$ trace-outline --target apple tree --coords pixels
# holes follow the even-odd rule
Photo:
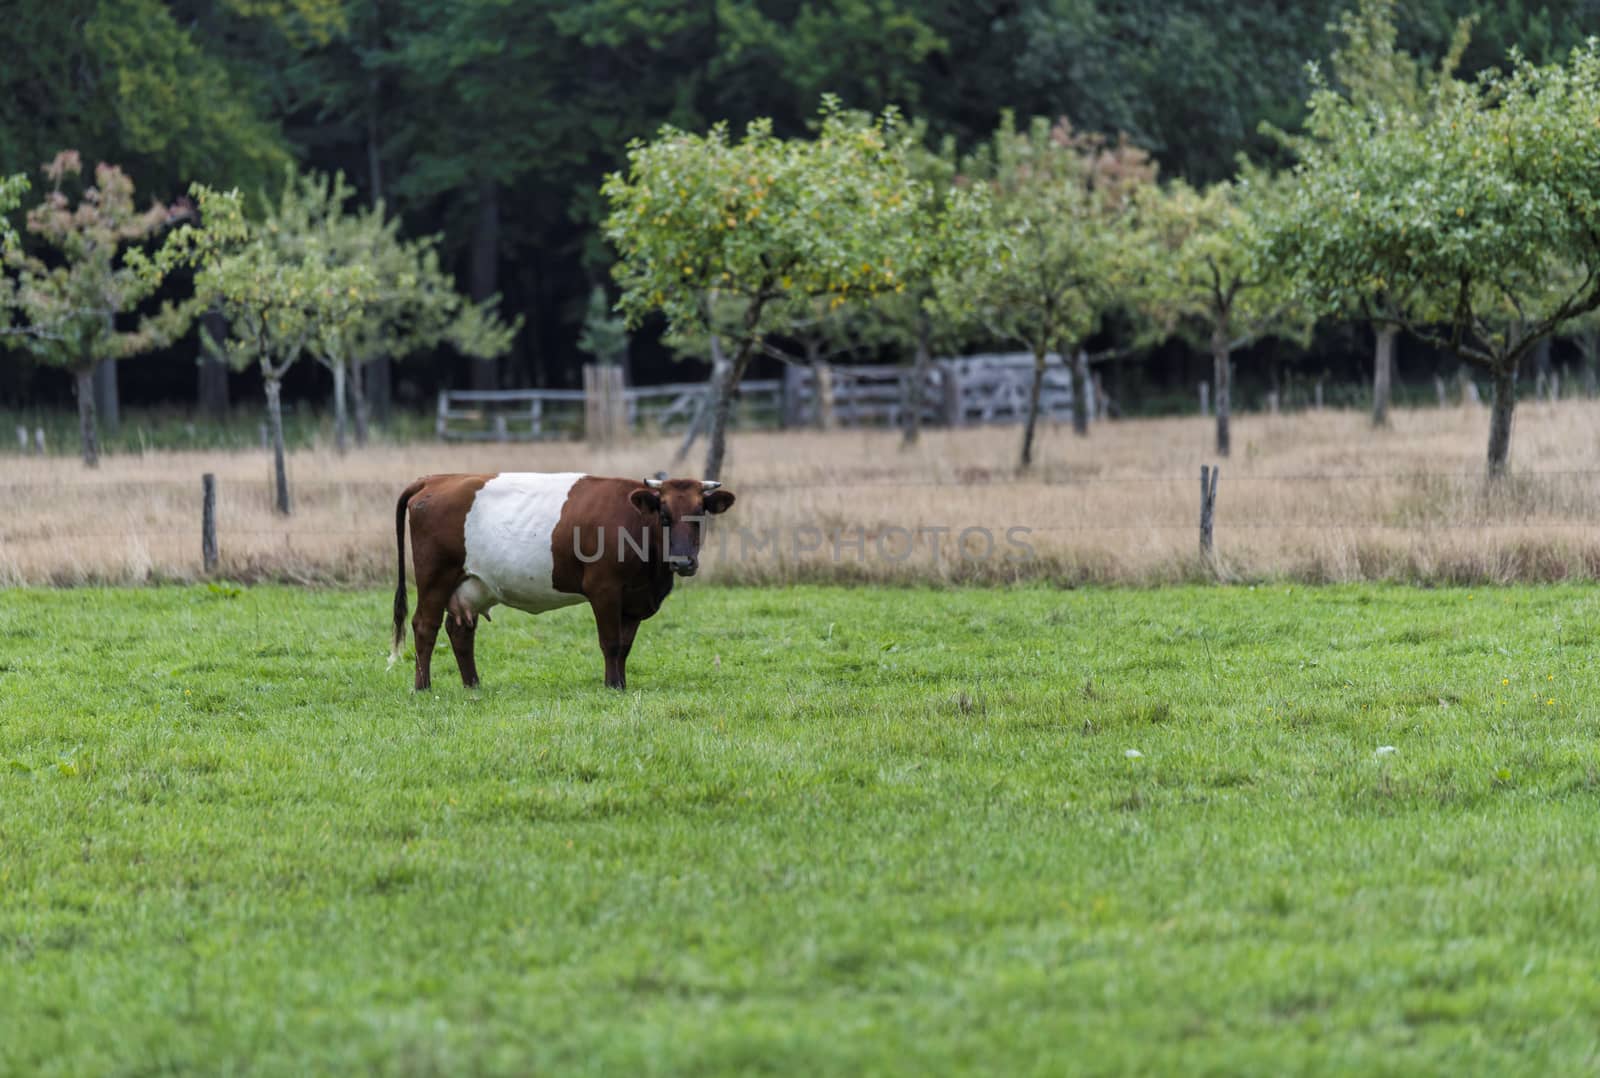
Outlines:
[[[1123,304],[1133,265],[1134,215],[1137,191],[1154,181],[1156,166],[1146,152],[1126,140],[1075,131],[1068,122],[1035,118],[1026,130],[1018,130],[1009,114],[989,142],[963,164],[968,180],[983,187],[987,196],[982,227],[964,230],[962,242],[977,256],[977,269],[945,276],[939,292],[942,305],[997,337],[1015,341],[1033,354],[1034,368],[1018,468],[1030,468],[1047,355],[1055,348],[1064,356],[1077,356],[1106,314]],[[1089,381],[1083,364],[1073,363],[1075,411],[1085,415]]]
[[[1273,239],[1274,252],[1294,275],[1304,296],[1323,310],[1361,309],[1375,318],[1383,297],[1397,293],[1415,298],[1396,318],[1403,329],[1489,373],[1495,388],[1486,459],[1490,478],[1505,474],[1509,452],[1518,365],[1539,343],[1600,303],[1600,42],[1590,41],[1561,63],[1538,67],[1515,56],[1509,72],[1434,86],[1426,112],[1397,122],[1322,85],[1312,94],[1306,147]]]
[[[139,308],[161,287],[162,274],[141,272],[136,248],[171,222],[174,212],[156,201],[143,211],[136,208],[133,183],[118,167],[101,162],[94,171],[94,182],[81,191],[75,205],[65,189],[83,171],[79,153],[69,150],[59,153],[43,170],[50,187],[43,200],[26,213],[25,232],[39,241],[33,252],[14,242],[4,245],[4,274],[0,276],[0,335],[14,341],[43,363],[71,371],[76,383],[83,462],[91,468],[98,465],[99,441],[94,392],[95,371],[104,362],[132,357],[166,345],[186,331],[188,317],[182,306],[164,305],[158,313],[139,315]],[[5,195],[13,202],[21,190],[13,177]],[[132,328],[119,328],[118,319],[139,316]]]
[[[899,148],[899,118],[892,110],[876,120],[848,113],[829,100],[824,103],[819,129],[813,138],[783,139],[774,135],[770,121],[757,120],[736,140],[722,124],[699,136],[667,126],[652,141],[631,144],[626,168],[608,177],[601,190],[609,209],[603,230],[620,255],[614,273],[623,290],[618,306],[634,325],[655,310],[664,313],[671,331],[688,337],[711,330],[715,311],[736,307],[730,338],[733,350],[714,369],[705,479],[721,477],[734,392],[765,337],[780,325],[786,301],[813,296],[835,306],[902,288],[913,242],[918,187]]]
[[[1237,178],[1197,189],[1180,180],[1145,190],[1141,203],[1138,228],[1145,241],[1138,248],[1146,264],[1136,289],[1139,305],[1159,329],[1186,337],[1193,346],[1212,355],[1215,408],[1215,450],[1220,457],[1230,453],[1232,352],[1263,336],[1277,334],[1305,339],[1310,327],[1292,303],[1287,275],[1263,253],[1263,231],[1282,202],[1281,184],[1264,171],[1245,167]]]
[[[285,234],[284,226],[295,222],[294,216],[281,211],[260,222],[247,219],[238,191],[217,192],[197,183],[193,189],[202,223],[178,228],[152,262],[155,267],[184,263],[194,266],[194,308],[219,312],[227,327],[226,339],[211,342],[211,349],[236,370],[257,366],[263,379],[274,451],[276,507],[280,513],[290,513],[281,404],[283,375],[322,337],[354,322],[375,290],[374,274],[367,266],[340,261],[331,251],[331,238],[321,234]]]

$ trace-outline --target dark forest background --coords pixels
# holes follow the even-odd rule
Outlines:
[[[372,388],[404,405],[422,405],[439,385],[571,386],[585,360],[576,342],[592,287],[609,282],[610,255],[597,235],[598,185],[632,140],[669,123],[692,129],[771,115],[781,134],[803,134],[823,92],[872,111],[892,103],[967,147],[991,133],[1001,111],[1071,117],[1077,126],[1129,133],[1156,154],[1164,173],[1203,182],[1229,175],[1239,153],[1270,162],[1277,150],[1260,125],[1295,128],[1308,87],[1306,64],[1327,58],[1336,0],[697,0],[8,0],[0,8],[0,173],[30,172],[65,146],[125,168],[143,197],[175,198],[193,181],[267,192],[281,182],[285,164],[346,173],[364,199],[384,199],[412,234],[437,233],[463,288],[476,298],[499,293],[505,314],[526,320],[512,352],[493,366],[475,366],[446,351],[410,358]],[[1401,44],[1419,55],[1438,56],[1461,15],[1478,17],[1465,71],[1500,62],[1513,45],[1535,60],[1555,58],[1600,26],[1600,0],[1492,3],[1487,0],[1400,0]],[[1321,376],[1357,394],[1372,351],[1365,330],[1325,325],[1307,351],[1271,341],[1239,356],[1245,399],[1270,384],[1287,390]],[[1173,343],[1115,369],[1112,393],[1137,410],[1188,405],[1209,361]],[[172,350],[120,365],[124,403],[190,405],[197,399],[198,347],[193,335]],[[0,407],[70,404],[70,375],[34,366],[21,352],[0,352]],[[703,377],[704,366],[676,360],[647,325],[632,341],[629,376],[637,384]],[[1417,383],[1454,367],[1413,343],[1401,346],[1400,377]],[[288,396],[324,400],[326,374],[308,362],[291,374]],[[231,375],[234,400],[258,400],[254,374]]]

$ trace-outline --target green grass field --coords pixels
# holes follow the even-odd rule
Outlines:
[[[625,695],[606,692],[587,610],[501,617],[478,633],[484,689],[464,692],[444,647],[433,694],[413,696],[407,666],[385,671],[387,594],[203,588],[0,592],[0,1074],[314,1073],[1229,1072],[1593,1071],[1600,1056],[1600,604],[1592,587],[1437,592],[1371,587],[1128,591],[683,589],[639,635]]]

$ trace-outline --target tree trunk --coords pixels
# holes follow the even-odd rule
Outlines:
[[[1596,362],[1600,355],[1600,329],[1590,329],[1584,331],[1579,339],[1580,350],[1583,360],[1583,379],[1585,396],[1590,399],[1595,398],[1597,391],[1597,380]]]
[[[831,368],[824,358],[818,356],[812,363],[815,404],[814,413],[814,424],[817,430],[832,430],[835,425],[833,378]]]
[[[1033,460],[1033,446],[1042,392],[1042,387],[1046,366],[1046,352],[1044,344],[1035,348],[1033,378],[1029,396],[1029,402],[1019,460],[1019,471],[1026,471],[1031,468]]]
[[[923,398],[931,357],[930,337],[931,333],[930,320],[925,312],[919,312],[916,349],[910,380],[910,389],[908,395],[908,413],[906,417],[902,445],[908,447],[918,444],[922,422]]]
[[[373,362],[353,364],[350,373],[350,389],[354,403],[353,413],[355,442],[358,447],[368,446],[370,425],[370,408],[367,389],[367,381]]]
[[[222,361],[209,355],[203,355],[199,358],[197,382],[197,393],[200,412],[207,418],[219,422],[225,419],[228,409],[228,369]]]
[[[1494,479],[1504,475],[1507,467],[1513,415],[1516,402],[1516,369],[1514,365],[1493,370],[1494,394],[1492,404],[1487,460],[1489,478]]]
[[[478,186],[478,213],[472,241],[470,295],[474,302],[481,302],[494,296],[498,290],[498,268],[500,225],[498,209],[498,188],[492,180],[482,180]],[[498,388],[498,361],[491,359],[471,359],[471,384],[474,389],[489,390]]]
[[[733,398],[756,345],[756,338],[747,332],[735,357],[731,362],[723,358],[718,361],[712,377],[713,391],[706,463],[702,478],[720,482],[726,451],[726,433],[731,417]]]
[[[368,430],[374,402],[379,420],[387,420],[391,398],[391,382],[390,359],[386,356],[355,367],[352,371],[352,387],[356,398],[355,421],[355,439],[358,447],[368,444]],[[382,163],[380,125],[382,106],[381,79],[376,71],[368,79],[368,104],[366,120],[366,147],[371,202],[375,205],[384,200],[384,181]],[[384,20],[381,3],[372,4],[374,21],[380,36]]]
[[[99,425],[110,435],[115,434],[120,424],[120,400],[117,374],[118,368],[117,359],[104,359],[96,366],[94,377],[94,401]]]
[[[1375,327],[1376,340],[1374,368],[1372,425],[1376,428],[1388,427],[1388,414],[1390,405],[1395,343],[1399,331],[1396,325],[1380,324]]]
[[[281,407],[281,380],[264,370],[265,392],[268,408],[274,458],[275,500],[277,512],[283,515],[290,515],[290,505],[286,469],[286,458]]]
[[[337,452],[342,455],[348,451],[347,438],[348,417],[347,370],[345,362],[334,363],[332,369],[334,388],[335,418],[335,442]]]
[[[383,178],[381,158],[380,121],[381,97],[380,79],[377,72],[372,72],[368,80],[368,104],[366,118],[366,148],[370,190],[372,202],[377,203],[383,199]],[[381,14],[375,13],[381,25]]]
[[[393,400],[393,376],[394,364],[390,357],[384,356],[368,361],[363,372],[362,396],[367,403],[369,419],[381,424],[387,423],[391,417]]]
[[[831,373],[823,356],[820,341],[808,337],[803,344],[807,366],[812,372],[813,403],[812,422],[816,430],[829,430],[833,425]]]
[[[1088,370],[1088,360],[1086,352],[1080,347],[1072,352],[1071,367],[1072,407],[1073,430],[1077,436],[1086,437],[1089,432],[1090,415],[1092,406],[1091,397],[1093,389]],[[1068,350],[1063,349],[1064,357]]]
[[[1231,384],[1231,356],[1225,328],[1213,333],[1212,344],[1214,372],[1216,431],[1216,454],[1226,458],[1230,452]]]
[[[201,411],[209,419],[220,422],[226,419],[229,406],[228,383],[228,367],[222,356],[213,351],[209,341],[223,341],[229,331],[226,320],[218,311],[211,311],[202,316],[201,349],[198,376],[197,394]]]
[[[81,449],[84,466],[91,468],[98,467],[99,453],[95,398],[95,366],[90,365],[74,369],[80,424]]]

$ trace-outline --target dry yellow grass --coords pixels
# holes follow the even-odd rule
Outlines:
[[[1211,576],[1329,581],[1389,579],[1440,583],[1600,578],[1600,403],[1521,405],[1513,445],[1513,478],[1491,491],[1482,478],[1487,413],[1483,408],[1399,411],[1391,431],[1373,432],[1358,412],[1328,412],[1236,419],[1235,456],[1222,464],[1216,527],[1217,565],[1205,566],[1197,555],[1199,465],[1210,461],[1210,422],[1199,418],[1125,421],[1097,425],[1086,440],[1047,426],[1035,475],[1018,480],[1013,470],[1019,432],[1014,428],[927,432],[919,448],[902,452],[895,432],[776,432],[735,435],[727,480],[740,502],[718,526],[706,559],[709,577],[726,581],[1051,579],[1066,582],[1154,583]],[[374,584],[394,578],[393,506],[399,488],[418,474],[449,471],[568,470],[638,477],[668,466],[674,443],[656,438],[606,450],[576,444],[379,447],[341,457],[326,449],[295,453],[290,466],[296,513],[284,520],[270,509],[270,460],[262,453],[159,452],[107,458],[96,473],[69,459],[0,458],[0,585],[187,580],[200,577],[199,476],[218,474],[221,577]],[[960,531],[986,528],[997,544],[991,557],[961,557],[955,547]],[[1003,558],[1011,528],[1032,554]],[[983,547],[977,532],[967,538],[969,554]]]

